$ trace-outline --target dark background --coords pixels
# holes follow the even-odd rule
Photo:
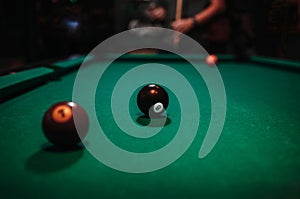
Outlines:
[[[78,53],[87,53],[103,40],[121,31],[126,30],[128,21],[133,8],[132,4],[134,0],[118,0],[110,1],[88,0],[48,0],[6,1],[1,0],[0,3],[0,36],[1,40],[0,61],[0,68],[15,68],[41,61]],[[300,7],[300,0],[227,0],[227,8],[226,17],[229,23],[217,23],[213,25],[211,37],[209,39],[214,41],[215,44],[225,45],[221,53],[234,53],[244,48],[249,48],[253,54],[264,56],[288,59],[300,60],[300,23],[299,19]],[[225,26],[230,31],[230,36],[222,39],[222,32]]]

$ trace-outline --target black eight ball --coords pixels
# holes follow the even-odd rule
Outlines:
[[[169,103],[169,98],[168,94],[165,89],[161,86],[156,84],[149,84],[145,86],[139,91],[137,98],[137,104],[139,108],[145,115],[150,116],[152,115],[155,116],[161,115],[167,108]]]

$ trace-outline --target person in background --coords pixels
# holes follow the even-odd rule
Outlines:
[[[226,48],[226,43],[228,40],[230,32],[229,28],[229,24],[228,20],[224,16],[226,5],[225,0],[183,0],[182,15],[180,19],[175,20],[176,10],[176,1],[172,0],[168,0],[167,4],[168,6],[168,11],[161,6],[154,9],[149,12],[149,18],[152,20],[165,20],[169,22],[169,28],[186,34],[191,37],[198,42],[210,53],[217,53],[221,51],[224,52]]]
[[[203,0],[201,1],[183,1],[190,4],[188,5],[190,6],[186,6],[183,8],[187,7],[186,12],[184,12],[183,18],[176,20],[172,22],[171,27],[175,30],[183,33],[187,33],[191,31],[194,28],[203,25],[207,24],[211,19],[220,14],[224,12],[226,7],[225,4],[225,0]]]
[[[165,0],[153,0],[149,1],[141,0],[134,0],[133,7],[134,12],[133,13],[131,17],[128,27],[130,29],[144,27],[166,27],[167,25],[167,18],[168,6]]]
[[[255,26],[255,15],[257,15],[261,12],[262,8],[266,1],[266,0],[261,1],[255,0],[242,0],[244,1],[236,0],[227,0],[228,10],[228,14],[230,19],[231,35],[229,47],[229,52],[235,55],[237,60],[242,61],[247,61],[251,56],[255,54],[255,50],[254,43],[256,35]],[[263,18],[258,20],[264,20]]]

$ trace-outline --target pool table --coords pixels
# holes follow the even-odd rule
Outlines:
[[[88,57],[79,56],[57,61],[26,70],[0,77],[1,98],[0,111],[0,155],[1,159],[0,180],[0,198],[7,198],[137,198],[277,198],[300,198],[300,63],[292,61],[280,60],[261,57],[253,57],[246,61],[238,61],[229,55],[219,55],[219,61],[216,66],[222,78],[226,92],[226,117],[222,132],[214,148],[203,158],[197,157],[208,128],[212,113],[210,96],[204,81],[185,60],[177,56],[157,54],[147,55],[136,55],[130,54],[116,59],[101,78],[95,96],[95,108],[98,121],[109,140],[123,149],[137,153],[146,153],[163,147],[173,139],[179,126],[181,110],[180,102],[169,88],[170,104],[167,110],[166,122],[161,126],[161,132],[147,139],[136,138],[122,132],[114,120],[111,108],[111,94],[115,85],[122,76],[136,66],[154,62],[169,66],[185,76],[195,91],[201,110],[197,133],[192,143],[180,157],[170,164],[156,171],[135,173],[122,171],[110,167],[98,160],[86,149],[87,143],[71,150],[60,149],[50,144],[43,134],[41,124],[44,113],[53,104],[60,101],[72,100],[73,87],[80,64]],[[130,99],[129,110],[133,124],[146,127],[150,119],[142,115],[136,106],[135,99],[139,87],[136,87]],[[89,135],[95,129],[91,125]],[[203,67],[214,67],[206,66],[202,59]],[[116,100],[123,100],[121,95]],[[196,54],[193,59],[198,59]],[[101,62],[97,66],[101,68]]]

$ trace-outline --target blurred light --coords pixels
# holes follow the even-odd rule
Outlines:
[[[74,4],[75,3],[77,3],[77,0],[69,0],[70,2]]]
[[[64,23],[69,31],[73,31],[72,32],[77,30],[78,29],[80,25],[79,21],[75,20],[66,19],[65,18]]]

